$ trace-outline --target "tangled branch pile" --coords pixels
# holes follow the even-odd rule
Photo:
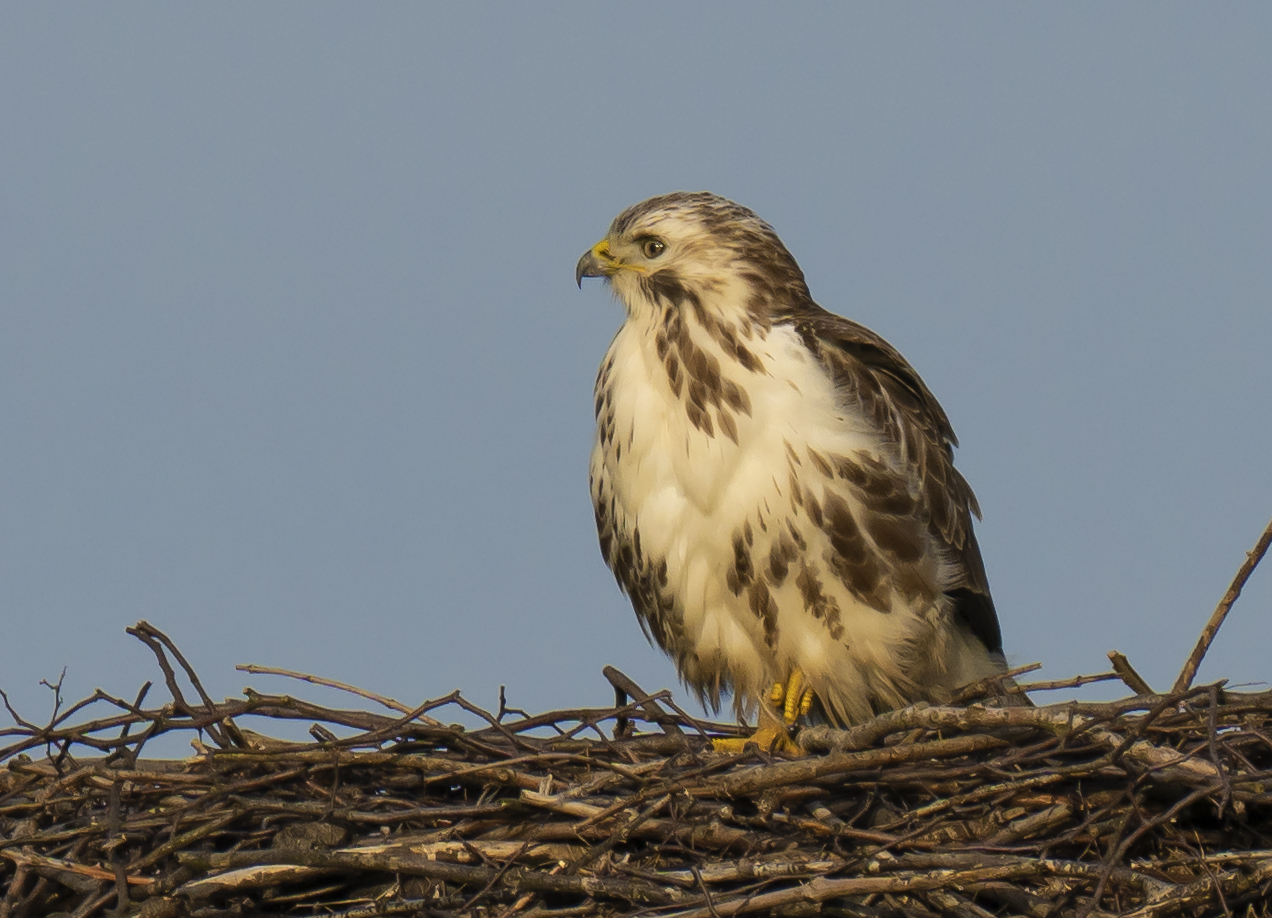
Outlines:
[[[862,916],[1135,914],[1272,913],[1272,692],[1239,695],[1216,685],[1110,703],[1001,708],[915,706],[846,731],[817,727],[801,732],[806,757],[726,756],[711,752],[704,736],[733,730],[699,723],[676,709],[666,692],[648,698],[613,669],[606,675],[634,701],[610,708],[529,716],[517,711],[482,712],[456,694],[395,716],[324,708],[283,696],[248,695],[215,704],[168,638],[144,623],[130,630],[155,650],[173,700],[157,709],[99,695],[118,715],[64,727],[74,708],[46,727],[7,728],[0,784],[0,916],[341,915],[635,915],[830,914]],[[235,720],[248,715],[312,720],[313,743],[271,741],[240,729]],[[196,731],[198,754],[184,762],[146,760],[137,755],[152,736],[171,731]],[[485,729],[466,731],[428,716],[445,705],[457,705],[487,720]],[[202,700],[186,701],[168,658],[184,666]],[[76,746],[105,754],[80,757]],[[40,761],[20,753],[46,750]]]
[[[0,735],[0,918],[112,915],[160,918],[272,915],[728,916],[740,914],[882,916],[1272,915],[1272,692],[1236,694],[1220,684],[1190,688],[1200,658],[1272,536],[1272,524],[1210,622],[1173,692],[1154,695],[1120,655],[1112,654],[1115,672],[1064,683],[1119,677],[1138,695],[1110,704],[1071,703],[1037,707],[914,706],[844,731],[812,726],[798,734],[805,756],[722,755],[710,750],[709,736],[737,733],[731,726],[696,722],[662,692],[650,697],[612,668],[616,707],[532,715],[513,709],[483,712],[456,693],[410,710],[393,700],[297,673],[299,678],[347,689],[394,710],[393,715],[330,708],[248,690],[244,698],[214,703],[175,644],[145,622],[129,630],[154,651],[172,700],[145,708],[148,684],[133,703],[98,692],[38,727],[8,709],[16,724]],[[310,721],[313,742],[292,743],[251,734],[238,723],[247,716]],[[196,755],[183,761],[145,759],[141,752],[155,736],[184,731],[194,737]],[[488,726],[468,731],[430,716],[450,705],[479,716]],[[111,716],[72,723],[92,703],[112,706]],[[172,662],[183,669],[200,700],[187,701]]]

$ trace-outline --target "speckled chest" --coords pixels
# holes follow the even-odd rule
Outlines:
[[[724,577],[724,569],[734,561],[734,533],[748,524],[761,531],[774,514],[789,511],[788,469],[808,447],[841,451],[873,447],[875,439],[862,423],[855,423],[836,402],[832,382],[793,328],[784,324],[750,331],[749,337],[736,330],[699,325],[684,319],[661,323],[628,322],[614,339],[599,373],[596,388],[597,438],[591,461],[592,492],[605,557],[630,594],[642,568],[669,564],[674,571],[698,559]]]

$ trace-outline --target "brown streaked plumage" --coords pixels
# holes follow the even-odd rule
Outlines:
[[[999,627],[970,517],[980,514],[971,489],[953,465],[954,432],[939,403],[904,358],[875,332],[824,310],[812,300],[800,268],[771,228],[745,207],[708,193],[673,193],[639,203],[616,217],[606,237],[579,259],[575,278],[605,276],[627,314],[599,370],[596,386],[597,438],[591,461],[591,488],[602,553],[650,637],[673,658],[682,677],[713,708],[732,690],[740,713],[767,697],[769,686],[800,674],[831,722],[848,723],[915,700],[944,700],[961,684],[1005,671]]]

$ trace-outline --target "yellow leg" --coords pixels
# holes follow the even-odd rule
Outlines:
[[[713,740],[713,747],[717,752],[742,753],[748,744],[755,743],[763,751],[779,751],[798,754],[799,748],[790,740],[789,729],[801,715],[808,714],[813,698],[813,691],[805,686],[803,673],[795,668],[786,683],[775,683],[770,697],[772,709],[762,705],[760,711],[760,723],[753,736]]]

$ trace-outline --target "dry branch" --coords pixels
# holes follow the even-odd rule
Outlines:
[[[1239,597],[1247,581],[1272,544],[1272,520],[1267,526],[1243,562],[1224,596],[1207,622],[1194,648],[1184,666],[1174,686],[1174,691],[1186,690],[1192,683],[1203,659],[1224,620]]]

